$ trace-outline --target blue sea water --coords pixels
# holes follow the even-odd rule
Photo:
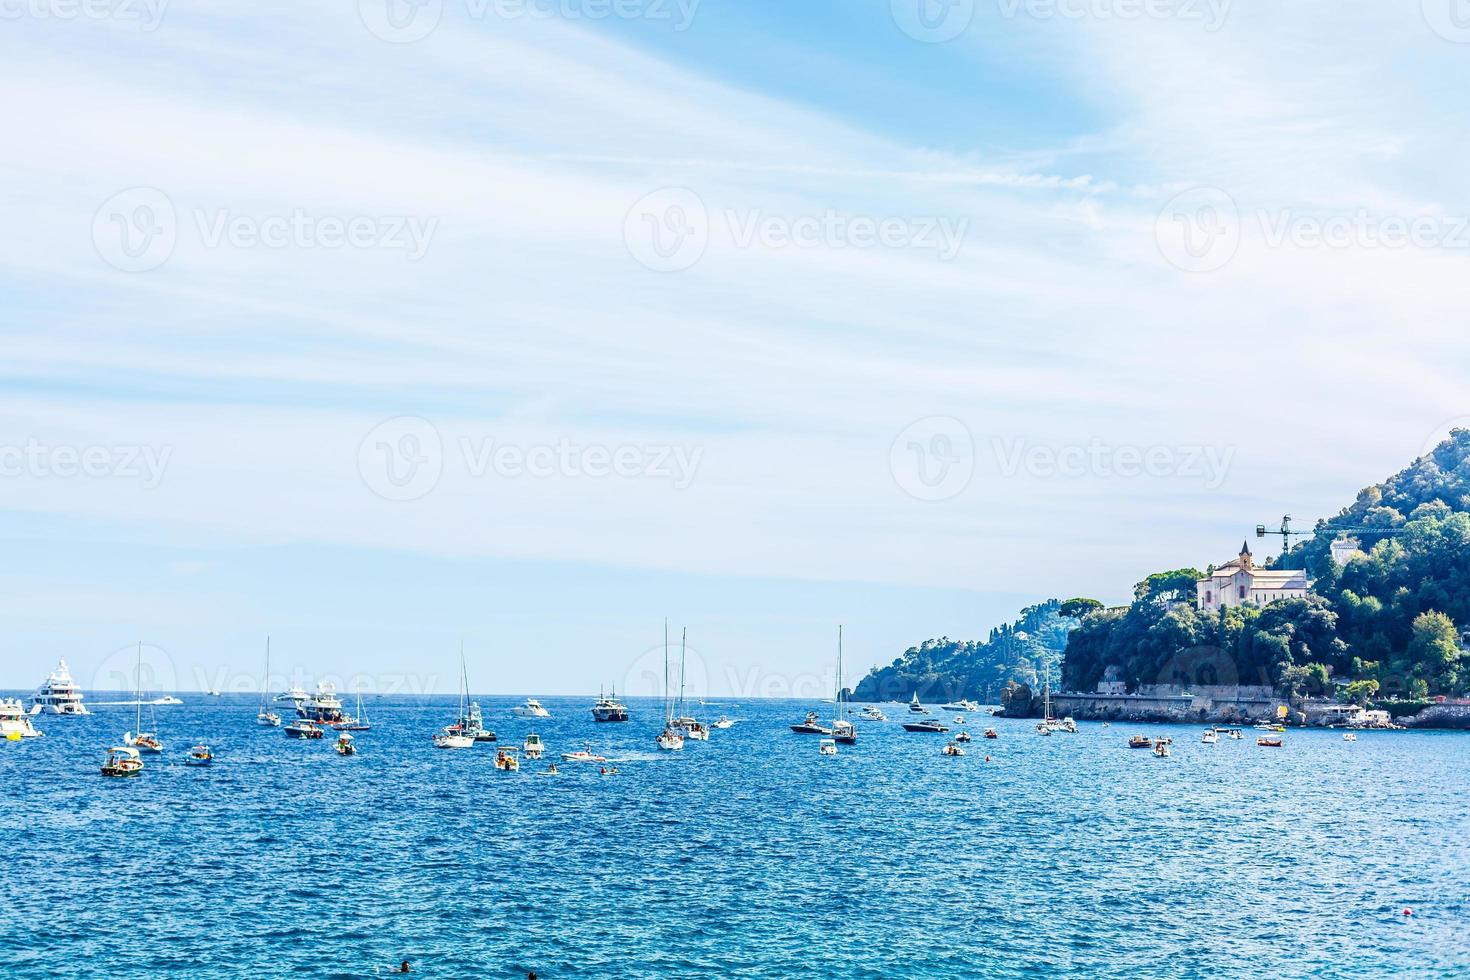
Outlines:
[[[1285,749],[1258,749],[1253,738],[1201,745],[1198,727],[1082,724],[1079,735],[1038,738],[1027,722],[971,718],[976,740],[965,758],[942,757],[943,736],[902,733],[895,706],[886,725],[859,721],[860,743],[822,759],[815,738],[786,731],[811,704],[726,701],[700,710],[740,722],[672,755],[653,748],[661,707],[635,698],[631,723],[593,725],[587,699],[544,699],[554,718],[536,724],[554,757],[587,743],[616,761],[617,776],[567,762],[558,777],[530,762],[516,775],[493,769],[493,746],[436,751],[427,738],[453,714],[449,699],[375,698],[356,758],[255,725],[252,698],[186,696],[186,705],[157,710],[168,751],[136,779],[106,780],[97,773],[105,748],[131,726],[131,708],[97,708],[89,719],[39,718],[46,737],[0,745],[0,837],[5,878],[0,973],[14,977],[374,977],[406,957],[420,977],[798,977],[909,978],[1028,977],[1329,978],[1470,976],[1470,735],[1432,732],[1365,733],[1352,745],[1332,731],[1289,732]],[[514,698],[481,697],[488,725],[517,747],[532,723],[510,716]],[[1134,729],[1176,738],[1171,759],[1125,748]],[[200,739],[216,749],[212,768],[185,768],[184,751]],[[986,723],[1000,730],[995,742],[977,737]]]

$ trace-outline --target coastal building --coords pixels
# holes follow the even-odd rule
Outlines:
[[[1331,557],[1335,564],[1340,567],[1345,566],[1355,558],[1365,557],[1365,553],[1361,549],[1360,542],[1357,538],[1349,537],[1339,537],[1331,542],[1329,548]]]
[[[1198,606],[1201,611],[1212,612],[1250,602],[1260,606],[1265,606],[1276,600],[1305,597],[1308,589],[1306,573],[1302,570],[1273,570],[1256,567],[1247,543],[1243,542],[1241,551],[1237,558],[1215,569],[1207,576],[1197,581],[1197,594]]]

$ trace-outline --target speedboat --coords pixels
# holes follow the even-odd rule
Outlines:
[[[538,760],[542,758],[544,754],[545,746],[540,736],[535,733],[529,733],[523,742],[522,750],[527,760]]]
[[[209,746],[200,743],[190,748],[185,759],[186,765],[195,766],[209,766],[213,760],[212,752]]]
[[[550,713],[537,699],[527,698],[523,704],[513,707],[513,714],[518,717],[550,718]]]
[[[1357,741],[1357,735],[1353,732],[1345,732],[1342,737],[1344,741],[1351,742]]]
[[[2,699],[0,703],[0,737],[13,741],[41,736],[43,733],[33,727],[30,717],[21,701],[17,699]]]
[[[929,715],[929,711],[920,703],[917,692],[915,691],[908,706],[908,711],[913,714]]]
[[[997,739],[998,735],[994,728],[986,728],[982,736],[987,739]]]
[[[576,762],[601,763],[608,761],[604,756],[592,752],[588,744],[584,749],[562,754],[563,761]]]
[[[1166,758],[1170,756],[1170,750],[1168,742],[1162,739],[1155,741],[1153,748],[1153,753],[1155,757]]]
[[[832,722],[832,736],[837,743],[851,745],[856,744],[857,736],[855,725],[851,720],[839,719]]]
[[[666,726],[656,739],[656,743],[659,749],[667,751],[678,751],[684,749],[684,735],[670,724]]]
[[[965,756],[965,749],[958,742],[958,740],[952,740],[943,747],[942,753],[947,756]]]
[[[1211,729],[1205,731],[1202,736],[1202,744],[1217,744],[1219,740],[1218,734],[1215,730]]]
[[[353,736],[349,733],[344,731],[339,734],[335,747],[336,752],[344,757],[355,755],[357,751]]]
[[[1145,736],[1136,734],[1131,736],[1128,742],[1128,747],[1134,749],[1147,748],[1151,748],[1153,744],[1152,740]]]
[[[952,703],[943,705],[941,710],[961,712],[974,712],[980,710],[980,705],[972,700],[966,699],[961,699]]]
[[[972,737],[965,731],[960,731],[954,736],[954,741],[958,743],[968,743],[972,741]]]
[[[715,729],[724,730],[732,727],[735,722],[722,714],[711,726]]]
[[[181,699],[173,695],[169,695],[165,694],[153,700],[151,704],[159,706],[178,706],[184,703]]]
[[[826,736],[832,735],[832,731],[820,723],[818,715],[815,711],[807,712],[805,720],[801,723],[789,726],[792,732],[802,734],[816,734]]]
[[[863,709],[862,716],[864,719],[883,722],[888,719],[876,705],[870,704]]]
[[[101,769],[101,775],[108,777],[127,777],[139,775],[144,767],[137,749],[129,746],[110,748]]]
[[[608,696],[600,695],[591,710],[595,722],[626,722],[629,717],[627,706],[617,700],[615,690]]]
[[[939,719],[923,719],[923,720],[903,723],[904,730],[908,732],[933,733],[946,733],[950,730]]]
[[[965,717],[962,715],[956,715],[954,718],[954,724],[961,725],[965,724]]]
[[[43,683],[32,698],[33,711],[68,716],[82,716],[90,714],[83,703],[83,695],[76,685],[65,661],[61,660],[56,668]]]
[[[822,738],[819,742],[819,753],[824,756],[836,756],[838,753],[837,744],[835,740],[831,738]]]
[[[315,723],[304,719],[296,719],[284,726],[284,732],[288,737],[296,739],[321,739],[324,735],[324,729]]]
[[[495,760],[495,768],[504,771],[518,771],[520,766],[516,748],[499,748]]]

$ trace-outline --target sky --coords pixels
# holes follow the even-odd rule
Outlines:
[[[690,687],[708,696],[817,696],[831,690],[839,622],[848,681],[928,637],[980,638],[1029,602],[1081,595],[1119,603],[1148,572],[1229,559],[1260,522],[1328,516],[1470,418],[1466,89],[1470,27],[1453,0],[1271,3],[1216,0],[808,0],[334,0],[330,3],[20,0],[0,6],[7,178],[0,186],[0,687],[30,689],[64,656],[87,689],[125,688],[141,642],[154,688],[256,690],[271,637],[273,687],[327,677],[351,688],[412,693],[454,690],[461,640],[476,690],[516,694],[653,693],[662,664],[664,619],[688,633]]]

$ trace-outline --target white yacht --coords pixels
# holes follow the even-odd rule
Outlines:
[[[65,661],[61,660],[56,668],[37,691],[32,700],[33,709],[50,714],[80,716],[90,714],[83,703],[83,694],[77,687]]]
[[[314,694],[296,705],[298,717],[323,725],[334,726],[352,724],[355,720],[345,712],[343,702],[336,692],[335,685],[330,682],[320,682]]]
[[[536,698],[527,698],[522,704],[514,707],[513,714],[518,717],[550,718],[550,713]]]
[[[19,699],[0,699],[0,736],[8,740],[17,741],[23,738],[40,737],[43,733],[34,728],[24,704]]]
[[[283,693],[276,695],[273,700],[278,703],[290,702],[298,706],[309,699],[309,695],[298,685],[293,685],[291,689]]]
[[[909,704],[908,711],[913,714],[929,715],[929,711],[920,703],[917,691],[915,691]]]
[[[544,755],[545,747],[544,743],[540,736],[534,732],[527,734],[523,742],[522,751],[526,758],[533,761],[541,759]]]
[[[626,722],[629,718],[628,707],[616,699],[615,689],[610,696],[600,695],[591,710],[595,722]]]
[[[942,706],[942,710],[960,712],[978,712],[980,709],[980,705],[972,700],[963,698],[953,702]]]

